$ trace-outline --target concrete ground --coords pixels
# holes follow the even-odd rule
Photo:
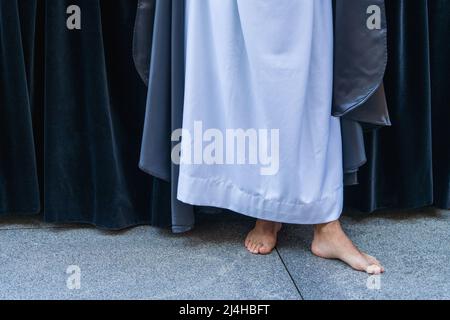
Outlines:
[[[106,232],[83,226],[52,226],[31,218],[0,218],[0,299],[450,299],[450,212],[427,209],[406,212],[382,213],[365,218],[345,217],[343,221],[346,230],[360,248],[378,257],[386,267],[386,274],[379,277],[372,277],[353,271],[340,262],[323,260],[313,256],[308,250],[312,234],[311,226],[288,226],[283,230],[276,252],[268,256],[253,256],[243,248],[243,238],[252,225],[251,220],[235,215],[200,217],[196,231],[183,235],[174,235],[167,231],[148,227],[139,227],[120,232]]]

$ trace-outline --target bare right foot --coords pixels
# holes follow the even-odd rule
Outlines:
[[[358,250],[342,229],[338,220],[327,224],[319,225],[315,226],[314,237],[312,245],[312,252],[317,256],[328,259],[337,259],[346,263],[356,270],[366,272],[369,274],[380,274],[384,272],[384,269],[378,260],[371,256]]]
[[[255,227],[248,235],[245,241],[245,245],[248,251],[254,254],[259,254],[266,255],[271,253],[275,247],[277,242],[277,236],[283,224],[271,221],[257,220]]]

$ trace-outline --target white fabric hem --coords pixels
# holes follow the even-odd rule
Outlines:
[[[242,190],[232,183],[210,179],[199,178],[190,176],[180,173],[177,198],[181,201],[188,204],[199,206],[207,206],[227,209],[254,218],[290,224],[303,224],[307,225],[327,223],[338,220],[341,215],[343,208],[343,186],[340,186],[331,193],[316,201],[311,203],[289,203],[266,199],[261,196],[248,193]]]

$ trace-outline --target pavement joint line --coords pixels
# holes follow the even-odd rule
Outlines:
[[[279,251],[277,247],[275,249],[277,254],[281,261],[285,269],[295,288],[301,299],[302,300],[306,300],[301,292],[301,291],[293,277],[286,264],[282,257],[280,252]]]

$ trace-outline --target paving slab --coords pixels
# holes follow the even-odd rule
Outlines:
[[[303,298],[311,300],[372,299],[450,299],[450,212],[431,209],[400,212],[388,212],[358,219],[355,215],[343,217],[343,224],[346,231],[361,249],[379,258],[386,268],[386,273],[379,277],[370,277],[363,273],[355,272],[339,261],[324,260],[312,255],[309,249],[312,238],[312,228],[307,226],[288,226],[280,236],[278,251],[299,288]]]
[[[184,235],[173,235],[168,231],[147,227],[139,227],[120,232],[105,232],[85,227],[73,229],[9,228],[0,231],[0,299],[300,299],[298,292],[278,255],[256,256],[247,253],[243,246],[243,237],[251,225],[251,221],[238,218],[223,218],[215,216],[206,218],[200,222],[195,231]],[[79,278],[81,289],[75,289]]]

